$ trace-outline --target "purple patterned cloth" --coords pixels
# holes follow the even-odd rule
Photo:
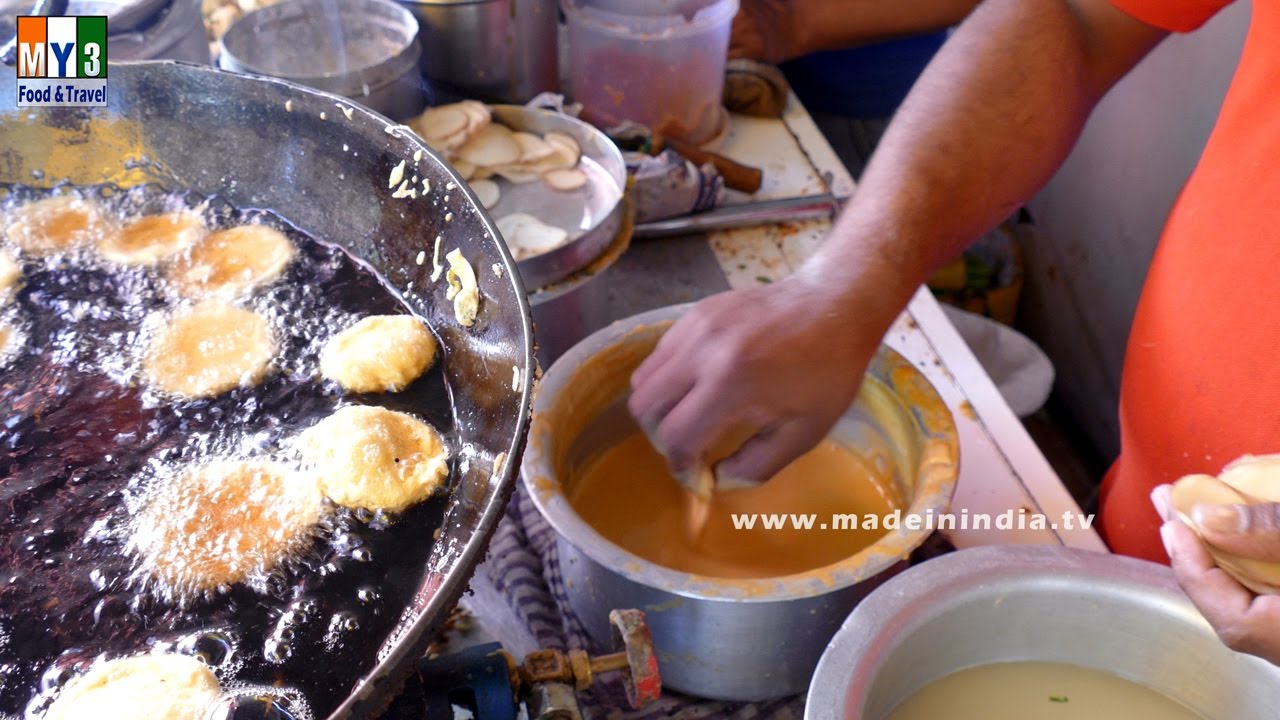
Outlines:
[[[584,648],[596,654],[612,653],[613,648],[594,647],[569,605],[560,572],[554,532],[537,510],[520,482],[490,545],[488,558],[478,569],[463,604],[475,615],[480,625],[518,659],[533,650],[544,647],[559,649]],[[615,675],[605,675],[578,697],[585,717],[595,719],[656,720],[660,718],[678,720],[800,720],[803,716],[803,696],[762,703],[729,703],[704,700],[667,692],[660,701],[641,710],[629,711],[621,684]]]

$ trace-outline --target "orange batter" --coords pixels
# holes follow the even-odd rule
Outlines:
[[[672,569],[720,578],[766,578],[805,572],[848,558],[882,537],[884,530],[820,529],[835,514],[877,515],[882,518],[897,507],[890,485],[855,454],[828,439],[795,461],[768,482],[754,488],[713,492],[706,523],[700,533],[689,533],[690,516],[698,511],[694,497],[673,479],[662,456],[652,447],[643,433],[636,433],[589,461],[582,473],[569,484],[568,500],[581,517],[609,540],[640,557]],[[816,514],[813,530],[796,529],[788,518],[783,529],[765,529],[758,517],[754,529],[735,529],[733,514]]]

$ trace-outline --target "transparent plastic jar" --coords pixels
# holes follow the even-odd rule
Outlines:
[[[569,80],[572,98],[584,105],[583,118],[605,130],[629,120],[644,125],[662,135],[701,145],[720,137],[727,121],[722,102],[725,64],[732,20],[740,6],[738,0],[560,0],[567,21]]]

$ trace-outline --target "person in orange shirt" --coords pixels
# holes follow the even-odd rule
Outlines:
[[[925,278],[988,229],[1015,211],[1049,179],[1073,146],[1089,113],[1104,94],[1169,33],[1194,30],[1232,0],[986,0],[945,44],[905,100],[873,155],[854,196],[822,247],[795,275],[769,286],[734,291],[703,300],[670,330],[632,379],[631,412],[664,449],[677,473],[695,466],[729,428],[751,427],[757,432],[718,467],[720,475],[762,481],[820,440],[856,395],[866,365],[890,325]],[[1280,663],[1280,597],[1256,597],[1214,566],[1197,534],[1168,515],[1167,490],[1155,490],[1187,473],[1215,473],[1239,455],[1280,451],[1280,387],[1273,364],[1280,337],[1280,282],[1273,281],[1280,243],[1268,241],[1280,220],[1280,101],[1272,97],[1280,81],[1280,0],[1255,0],[1249,38],[1211,139],[1172,211],[1150,269],[1131,331],[1120,399],[1121,453],[1103,483],[1101,530],[1114,551],[1155,560],[1169,559],[1183,588],[1230,646]],[[1195,513],[1199,529],[1216,544],[1243,556],[1280,561],[1280,505]]]

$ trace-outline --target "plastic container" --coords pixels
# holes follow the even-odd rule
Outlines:
[[[728,121],[721,102],[731,22],[739,7],[739,0],[560,0],[567,20],[569,79],[572,98],[584,105],[583,118],[606,130],[629,120],[646,126],[658,133],[701,146],[721,137]]]

